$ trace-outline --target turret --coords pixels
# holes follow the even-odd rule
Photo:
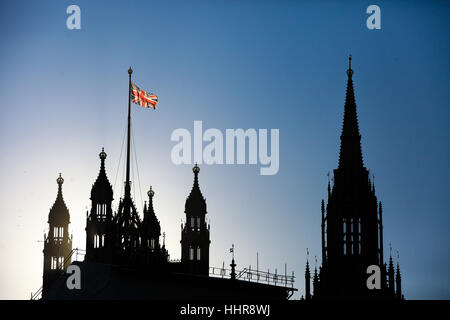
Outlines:
[[[194,179],[194,183],[191,191],[186,201],[185,206],[186,222],[182,230],[181,243],[182,250],[181,255],[181,263],[186,267],[186,272],[205,275],[208,275],[209,271],[209,251],[210,241],[209,226],[206,222],[206,216],[207,212],[206,207],[206,202],[200,190],[198,178],[200,169],[197,164],[193,167]]]
[[[62,191],[62,184],[65,182],[60,173],[57,179],[58,189],[57,197],[55,202],[50,210],[48,218],[49,230],[48,235],[45,237],[43,254],[44,252],[43,283],[43,298],[53,283],[71,263],[72,238],[69,236],[68,227],[70,223],[70,216],[69,211],[64,201]]]
[[[99,157],[101,161],[99,174],[91,190],[91,210],[87,217],[86,228],[86,261],[105,262],[112,262],[115,243],[115,230],[112,211],[113,191],[106,174],[105,163],[107,156],[103,147]]]

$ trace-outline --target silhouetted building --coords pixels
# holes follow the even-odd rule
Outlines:
[[[369,299],[386,299],[401,298],[401,280],[399,267],[397,264],[397,289],[394,284],[394,270],[391,253],[387,274],[383,256],[383,238],[382,205],[377,200],[374,183],[370,179],[368,170],[364,166],[361,148],[361,136],[359,130],[352,77],[353,73],[350,55],[349,64],[346,97],[338,168],[334,170],[334,181],[332,189],[328,181],[328,202],[325,209],[324,199],[321,204],[322,222],[322,265],[318,275],[315,269],[313,282],[314,286],[314,294],[313,299],[338,298]],[[369,289],[366,282],[369,276],[366,269],[372,265],[379,266],[381,273],[381,289]],[[307,262],[306,271],[306,300],[310,296],[309,281],[310,283],[309,266]]]
[[[65,270],[71,263],[71,259],[70,254],[72,250],[72,239],[69,235],[68,226],[70,222],[70,215],[67,207],[64,201],[62,193],[62,185],[64,181],[60,173],[57,179],[58,189],[57,197],[55,202],[50,210],[48,218],[49,230],[48,234],[44,236],[44,251],[43,282],[42,291],[44,296],[49,288],[60,275],[60,271],[61,269]]]
[[[222,299],[287,299],[297,290],[293,288],[294,277],[255,270],[245,269],[237,273],[233,253],[232,269],[214,268],[209,266],[210,228],[206,221],[207,207],[199,185],[199,175],[200,169],[197,164],[193,167],[194,184],[185,204],[186,221],[181,229],[181,261],[170,261],[164,242],[160,245],[161,227],[153,207],[155,193],[151,186],[148,192],[149,202],[144,204],[142,222],[131,195],[130,164],[130,102],[128,108],[128,124],[125,185],[123,198],[120,198],[117,212],[112,211],[113,190],[106,174],[105,162],[107,155],[103,149],[100,154],[100,171],[91,191],[91,209],[86,214],[86,247],[84,262],[72,262],[81,269],[81,289],[68,289],[66,283],[68,276],[64,271],[71,262],[75,250],[78,255],[78,249],[72,250],[71,241],[68,236],[69,213],[62,199],[62,177],[58,178],[59,190],[57,200],[49,215],[50,231],[57,230],[46,238],[44,253],[44,282],[42,299]],[[54,258],[56,262],[61,261],[60,268],[50,263]],[[40,290],[32,298],[39,297]],[[129,72],[131,88],[131,67]]]

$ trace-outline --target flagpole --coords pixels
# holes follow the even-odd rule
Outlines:
[[[127,155],[126,174],[125,195],[125,199],[130,199],[131,197],[130,175],[130,137],[131,115],[131,76],[133,71],[131,67],[128,69],[129,79],[129,87],[128,108],[128,116],[127,137]]]

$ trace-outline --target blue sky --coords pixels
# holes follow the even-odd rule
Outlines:
[[[75,247],[84,248],[85,211],[89,204],[89,191],[99,171],[98,154],[103,146],[108,154],[106,170],[119,198],[121,176],[115,181],[126,118],[128,78],[127,70],[130,65],[134,68],[133,81],[141,87],[158,94],[160,102],[157,112],[133,106],[133,125],[142,191],[144,195],[150,183],[156,191],[155,208],[163,230],[167,233],[167,245],[172,259],[180,258],[180,222],[184,215],[184,203],[193,182],[191,165],[173,165],[169,155],[175,143],[169,139],[174,129],[183,128],[193,131],[193,120],[202,120],[204,129],[280,129],[280,170],[276,176],[260,176],[258,165],[202,165],[200,176],[201,189],[207,200],[211,229],[211,266],[231,263],[228,248],[235,243],[238,268],[255,265],[258,251],[262,268],[295,271],[300,295],[304,292],[303,275],[307,248],[320,258],[320,200],[326,196],[327,172],[336,169],[344,102],[348,53],[353,55],[354,80],[365,165],[374,174],[378,199],[383,202],[385,254],[390,243],[400,254],[405,297],[411,299],[450,299],[449,179],[449,100],[450,71],[448,55],[450,48],[448,15],[450,4],[444,1],[236,1],[133,1],[122,2],[90,1],[2,1],[0,5],[0,31],[2,47],[0,54],[0,146],[3,151],[0,156],[0,248],[3,254],[0,264],[0,299],[25,299],[42,284],[42,243],[48,212],[56,196],[56,176],[61,171],[65,177],[64,198],[70,210]],[[81,7],[81,30],[68,30],[66,9],[71,3]],[[368,30],[366,8],[375,3],[381,8],[381,30]]]

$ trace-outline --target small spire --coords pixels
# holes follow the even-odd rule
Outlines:
[[[353,71],[351,68],[351,62],[349,62],[349,68],[347,71],[348,76],[344,110],[344,117],[341,136],[341,143],[339,157],[339,169],[344,168],[363,168],[363,161],[360,141],[361,137],[359,130],[354,90],[352,78]],[[351,56],[348,60],[351,61]]]
[[[131,65],[128,70],[128,73],[131,77],[131,75],[133,72],[132,67],[131,69]]]
[[[235,269],[236,265],[234,257],[234,244],[232,244],[232,247],[230,249],[230,253],[232,253],[232,263],[230,264],[231,270],[230,276],[232,280],[235,280],[236,278],[236,273]]]
[[[163,247],[165,247],[165,242],[166,234],[167,233],[163,232]]]
[[[401,282],[402,282],[400,269],[399,264],[399,253],[397,250],[397,258],[396,275],[395,279],[396,285],[396,291],[395,293],[397,298],[399,299],[403,299],[402,291],[401,286]]]

